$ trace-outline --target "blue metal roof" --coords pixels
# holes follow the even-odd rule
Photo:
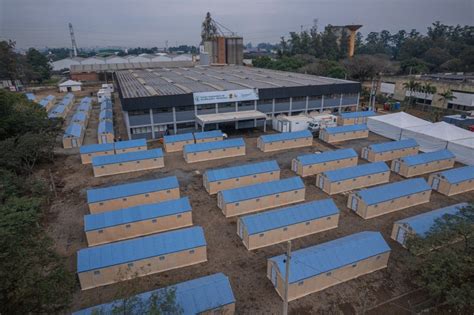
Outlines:
[[[429,163],[435,161],[455,158],[455,155],[448,150],[444,149],[445,150],[441,150],[432,152],[428,152],[410,156],[404,157],[400,159],[402,162],[408,166],[412,166],[422,164]]]
[[[222,194],[223,200],[226,203],[236,202],[260,197],[263,196],[270,195],[293,190],[301,189],[305,188],[304,183],[299,176],[278,180],[262,183],[240,187],[222,191],[220,193]]]
[[[60,103],[60,104],[53,108],[51,112],[53,114],[59,114],[63,113],[66,109],[66,106],[64,104]]]
[[[214,131],[196,132],[194,133],[194,137],[196,140],[200,139],[204,139],[218,137],[222,137],[223,135],[222,131],[220,130],[212,130]]]
[[[110,133],[114,134],[113,124],[111,121],[107,121],[107,120],[105,121],[100,121],[98,127],[98,134]]]
[[[337,214],[338,214],[339,210],[332,199],[326,199],[322,200],[318,200],[279,209],[251,215],[240,217],[241,222],[246,228],[249,235],[258,234],[266,231],[321,218]]]
[[[186,133],[182,134],[170,135],[165,135],[164,138],[164,143],[171,143],[183,141],[187,141],[191,140],[194,141],[194,138],[193,133]]]
[[[458,183],[469,180],[474,179],[474,166],[464,166],[466,167],[461,167],[448,170],[438,173],[448,181],[448,182],[453,184]]]
[[[103,110],[110,109],[111,111],[112,107],[112,101],[110,99],[106,98],[106,99],[102,101],[100,105],[100,109],[101,111]]]
[[[375,116],[376,114],[375,112],[371,111],[359,111],[355,112],[349,112],[341,113],[340,116],[345,119],[355,118],[364,117],[368,117]]]
[[[99,115],[99,119],[102,120],[112,120],[113,118],[113,114],[112,110],[106,109],[108,110],[102,110]]]
[[[87,114],[86,114],[83,112],[77,112],[73,115],[72,120],[73,121],[79,121],[83,122],[87,120]]]
[[[375,163],[370,163],[353,166],[324,172],[323,173],[330,181],[334,182],[341,181],[358,177],[385,172],[391,171],[385,162],[373,162]]]
[[[83,129],[82,125],[74,123],[73,123],[69,125],[64,134],[64,137],[80,137],[82,133],[82,129]]]
[[[25,95],[27,98],[27,99],[31,101],[35,101],[36,97],[33,93],[25,93]]]
[[[91,104],[89,103],[82,103],[78,106],[77,111],[84,111],[89,112],[91,108]]]
[[[312,140],[313,136],[312,133],[308,130],[301,130],[303,131],[289,132],[285,132],[277,134],[265,135],[260,136],[261,141],[264,143],[268,143],[278,141],[290,140],[304,138],[310,137]]]
[[[269,172],[276,171],[280,170],[278,163],[274,160],[270,161],[266,161],[262,162],[245,164],[240,166],[231,167],[216,169],[207,170],[206,173],[208,181],[211,182],[223,180],[256,174]]]
[[[165,201],[158,203],[148,204],[111,211],[88,215],[84,215],[84,228],[86,232],[134,222],[148,220],[155,218],[192,211],[191,206],[187,197],[178,199]]]
[[[352,264],[371,257],[385,253],[391,250],[382,236],[380,232],[364,231],[324,243],[298,250],[293,252],[290,262],[289,283],[293,283]],[[269,259],[276,264],[282,277],[285,277],[286,270],[285,269],[285,255],[280,255]]]
[[[236,138],[232,139],[224,140],[219,141],[207,142],[202,143],[190,144],[185,145],[183,149],[184,153],[189,153],[207,151],[211,150],[228,148],[235,147],[240,147],[244,146],[245,148],[245,143],[243,139],[244,138]]]
[[[171,289],[175,290],[175,297],[176,305],[182,309],[183,315],[197,315],[205,312],[214,309],[230,304],[235,303],[235,300],[229,280],[223,273],[218,273],[212,275],[203,277],[180,283],[167,287],[142,293],[133,297],[135,299],[141,302],[140,305],[145,305],[145,309],[150,309],[146,306],[150,301],[152,296],[161,297],[167,294]],[[110,315],[115,314],[114,309],[121,306],[123,302],[121,299],[113,302],[92,307],[73,313],[73,315],[86,315],[99,314]]]
[[[143,160],[149,159],[162,158],[163,154],[162,149],[158,148],[157,149],[145,150],[122,153],[111,155],[107,155],[97,156],[92,158],[92,163],[93,167],[112,164]]]
[[[114,143],[105,143],[103,144],[97,144],[85,145],[80,147],[80,154],[85,154],[98,152],[109,151],[113,151],[114,149]]]
[[[434,224],[436,220],[440,218],[446,214],[455,215],[459,212],[460,209],[467,206],[467,203],[461,203],[442,208],[414,216],[403,219],[395,222],[401,224],[406,224],[411,227],[414,232],[420,236],[425,236]]]
[[[169,189],[178,188],[179,186],[177,178],[173,176],[163,178],[144,181],[123,184],[106,187],[102,188],[90,189],[87,190],[87,199],[88,203],[92,203],[104,201],[126,197],[136,195],[142,194]]]
[[[329,127],[325,129],[324,129],[326,133],[330,134],[334,134],[348,132],[360,131],[364,130],[368,130],[367,126],[364,124],[357,124],[355,125],[340,126],[334,127]]]
[[[307,165],[316,164],[338,160],[352,158],[357,158],[358,156],[354,149],[350,148],[351,149],[340,149],[332,151],[328,151],[317,154],[310,154],[298,156],[297,159],[302,165]]]
[[[82,249],[77,252],[77,272],[79,273],[126,263],[150,258],[158,256],[165,255],[198,247],[207,246],[202,227],[196,226],[148,236],[102,245]]]
[[[81,104],[88,103],[90,104],[92,101],[93,100],[89,97],[85,97],[83,98],[82,98],[80,102]]]
[[[392,141],[381,143],[369,145],[369,147],[373,152],[377,153],[395,150],[417,147],[419,146],[417,142],[413,139],[406,139],[404,140]]]
[[[137,147],[147,147],[147,144],[146,139],[142,138],[140,139],[131,140],[121,141],[115,142],[115,149],[121,150],[119,149],[125,149]]]
[[[431,190],[431,187],[427,184],[425,180],[421,178],[415,178],[392,183],[386,184],[379,186],[365,189],[361,190],[356,193],[368,205],[376,204],[382,202],[417,193]]]
[[[64,104],[62,105],[68,106],[72,103],[74,99],[74,95],[70,93],[69,93],[65,95],[61,102],[61,104]]]

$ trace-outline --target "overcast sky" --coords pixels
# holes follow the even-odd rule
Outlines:
[[[143,0],[0,0],[0,39],[15,39],[18,48],[35,47],[70,47],[70,39],[67,25],[70,21],[74,27],[78,47],[110,46],[141,47],[164,47],[167,40],[170,47],[179,44],[198,44],[200,40],[200,25],[208,10],[216,20],[243,37],[245,43],[278,42],[280,36],[312,25],[313,19],[317,18],[320,29],[326,24],[341,25],[353,23],[365,25],[361,30],[364,34],[385,29],[393,32],[403,28],[408,30],[414,28],[422,32],[426,32],[426,27],[436,20],[449,24],[474,25],[474,0],[272,0]]]

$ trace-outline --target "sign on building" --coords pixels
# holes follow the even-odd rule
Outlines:
[[[259,100],[258,89],[243,89],[241,90],[214,91],[208,92],[201,92],[193,93],[194,104],[197,105],[210,104],[230,102]]]

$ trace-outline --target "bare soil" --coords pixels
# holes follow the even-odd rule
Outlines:
[[[291,160],[301,154],[332,149],[336,147],[353,148],[360,153],[361,148],[371,143],[386,142],[385,138],[372,134],[368,139],[349,141],[331,147],[315,139],[312,147],[269,153],[264,153],[257,149],[256,141],[260,131],[242,131],[239,135],[245,137],[247,148],[247,156],[190,164],[186,164],[180,152],[165,154],[165,169],[138,172],[94,179],[90,165],[81,165],[79,154],[59,154],[52,170],[59,192],[51,207],[48,219],[48,232],[54,240],[57,250],[64,256],[71,271],[76,273],[76,251],[87,246],[83,226],[83,216],[88,214],[85,189],[173,175],[178,177],[182,196],[189,196],[192,205],[194,225],[203,226],[208,246],[208,261],[200,264],[93,289],[81,291],[77,280],[71,311],[111,301],[115,299],[215,273],[222,272],[229,277],[236,300],[236,313],[241,314],[280,314],[282,302],[266,275],[267,258],[284,253],[284,246],[280,244],[252,251],[246,250],[236,233],[236,219],[226,219],[217,206],[216,197],[208,195],[202,184],[202,175],[205,169],[237,165],[256,161],[276,159],[282,169],[282,179],[296,175],[290,170]],[[404,310],[393,304],[378,305],[385,301],[416,289],[406,278],[406,259],[409,253],[389,237],[394,221],[431,210],[465,201],[474,201],[474,194],[468,193],[447,197],[433,192],[431,202],[368,220],[362,219],[346,207],[347,194],[339,194],[332,197],[341,211],[339,228],[293,240],[293,250],[314,245],[365,230],[381,231],[392,250],[387,268],[332,287],[297,300],[290,303],[290,313],[297,314],[333,313],[344,314],[360,313],[376,306],[385,313],[401,314]],[[306,201],[329,198],[315,186],[315,175],[304,179],[306,186]],[[392,173],[390,181],[398,181],[403,179]],[[152,147],[162,146],[157,141]],[[379,313],[376,308],[371,314]]]

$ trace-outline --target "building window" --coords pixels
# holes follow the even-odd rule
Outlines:
[[[310,221],[309,221],[304,224],[309,225],[310,225]]]
[[[281,196],[278,194],[277,193],[276,198],[279,198]]]
[[[253,175],[253,178],[257,178],[257,175]]]
[[[104,169],[104,166],[101,166],[101,169]]]
[[[260,232],[259,237],[263,237],[264,235],[264,233],[261,233]]]
[[[381,256],[379,254],[376,258],[377,260],[381,258]]]
[[[103,202],[100,202],[99,205],[102,206],[103,206]]]
[[[100,271],[99,270],[95,270],[94,273],[94,275],[100,275]]]
[[[128,267],[132,267],[135,265],[132,263],[128,263],[127,265]]]
[[[182,216],[183,215],[179,214],[178,213],[177,218],[181,218]]]
[[[331,220],[332,217],[330,216],[326,218],[328,219],[326,220]]]
[[[217,182],[218,185],[222,185],[221,184],[220,180],[219,182]]]
[[[165,256],[161,256],[160,255],[159,260],[165,260]]]
[[[139,162],[141,161],[136,161],[137,164],[141,163]],[[156,159],[155,158],[155,160],[156,160]]]
[[[235,206],[239,206],[239,205],[238,201],[236,204],[235,202]]]
[[[378,207],[377,203],[375,206],[374,204],[374,208],[378,208]]]
[[[195,250],[189,250],[189,254],[194,254],[195,252]]]
[[[103,232],[103,230],[101,229],[97,231],[99,232],[97,233],[102,234]]]
[[[168,190],[167,189],[167,193],[170,193],[172,191]]]
[[[355,264],[352,264],[353,269],[354,268],[357,267],[357,266],[356,262]]]
[[[132,226],[130,224],[126,224],[125,226],[126,228],[130,228]]]
[[[127,198],[122,198],[122,201],[127,201]]]
[[[302,286],[304,283],[304,281],[300,281],[299,283],[298,281],[298,286]]]
[[[327,276],[331,276],[332,274],[332,272],[327,272],[326,274]]]
[[[257,197],[256,202],[259,202],[260,200],[260,198],[258,198]]]
[[[145,197],[149,197],[149,194],[147,193],[146,192]]]
[[[236,182],[237,182],[241,179],[238,178],[236,178]]]
[[[152,223],[157,223],[157,219],[152,219]]]
[[[287,231],[288,229],[289,228],[285,227],[284,226],[283,231]]]

